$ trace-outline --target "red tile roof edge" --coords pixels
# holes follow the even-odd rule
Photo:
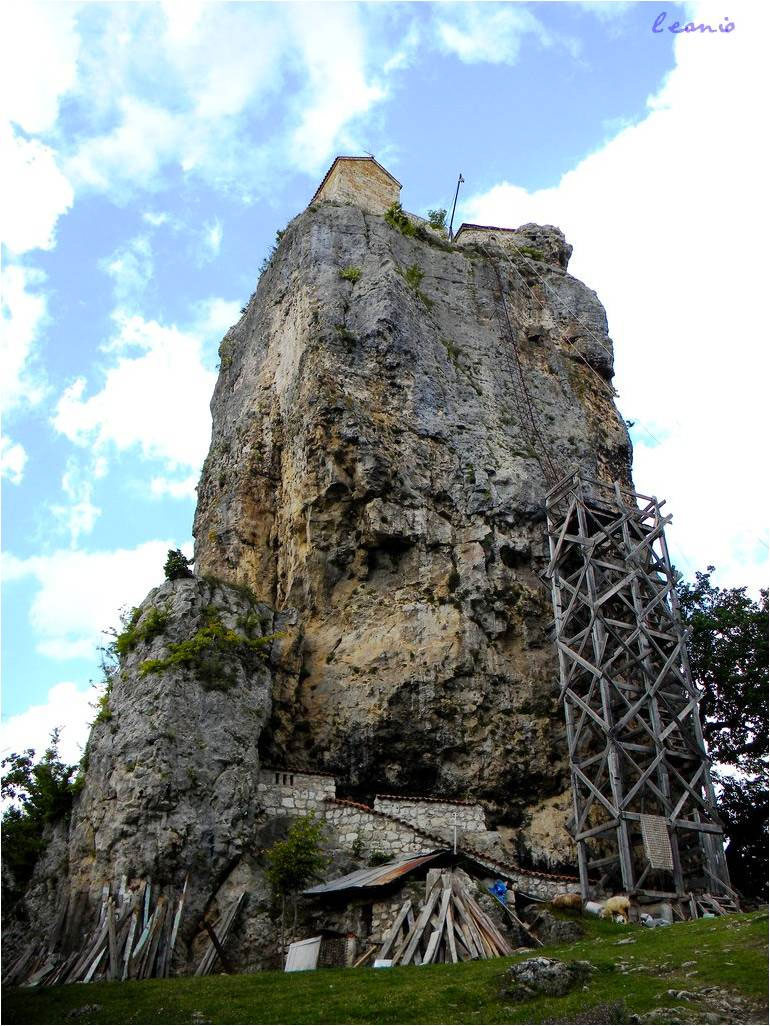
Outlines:
[[[369,156],[358,156],[338,155],[334,160],[324,176],[314,195],[310,201],[310,205],[314,202],[325,185],[337,163],[341,160],[362,161],[370,161],[388,176],[401,189],[403,185],[373,157]]]
[[[468,846],[463,846],[461,852],[472,856],[481,863],[488,863],[497,868],[503,870],[503,874],[508,876],[512,874],[529,876],[547,880],[577,882],[578,878],[574,876],[550,873],[522,868],[515,863],[507,865],[492,857]],[[409,829],[423,837],[437,843],[442,847],[446,847],[447,840],[422,829],[398,817],[380,811],[362,804],[338,798],[325,798],[326,803],[351,807],[394,822]]]
[[[516,233],[519,229],[509,228],[505,228],[497,226],[476,224],[472,223],[462,223],[454,234],[454,239],[465,229],[474,230],[482,230],[506,232]]]
[[[475,807],[477,806],[483,809],[483,805],[478,801],[445,798],[434,796],[399,795],[383,794],[376,794],[375,798],[408,802],[428,802],[450,804]]]

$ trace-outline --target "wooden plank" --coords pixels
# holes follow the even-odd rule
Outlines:
[[[224,948],[231,927],[246,892],[243,892],[214,926],[217,931],[220,942]],[[213,944],[210,943],[194,975],[207,975],[213,967],[216,957],[216,952]]]
[[[104,943],[107,937],[107,925],[105,921],[94,936],[93,933],[81,950],[81,955],[67,979],[67,982],[76,982],[80,981],[84,972],[85,972],[98,951]]]
[[[353,964],[352,968],[357,968],[364,964],[369,958],[376,950],[376,945],[371,947]]]
[[[207,933],[212,943],[226,973],[231,975],[233,970],[225,954],[219,939],[210,924],[204,919],[200,922]]]
[[[435,920],[435,926],[428,943],[428,947],[423,960],[423,964],[432,961],[436,958],[439,945],[443,931],[445,927],[447,913],[452,894],[450,887],[443,887],[441,902],[438,914]]]
[[[94,958],[84,977],[82,982],[86,983],[90,982],[103,958],[107,955],[107,947],[105,944],[99,951]]]
[[[466,924],[464,912],[457,896],[453,894],[452,903],[454,911],[457,913],[455,920],[455,927],[462,942],[468,951],[472,959],[483,957],[483,953],[477,948],[472,934]]]
[[[428,944],[422,963],[424,965],[431,963],[435,957],[440,938],[440,933],[438,930],[434,930],[430,936]]]
[[[129,978],[136,978],[138,973],[141,955],[149,938],[150,932],[152,925],[152,917],[142,930],[138,940],[129,960]]]
[[[125,981],[128,976],[129,963],[131,958],[133,942],[138,921],[138,915],[137,911],[132,911],[131,918],[125,948],[123,959],[123,968],[121,980]]]
[[[377,956],[378,959],[387,959],[388,953],[396,940],[411,908],[412,904],[410,898],[402,906],[385,938]]]
[[[465,931],[471,940],[474,947],[479,957],[483,958],[490,957],[489,953],[491,950],[484,942],[474,922],[468,913],[463,900],[464,895],[459,887],[460,894],[455,893],[453,897],[455,907],[458,912]]]
[[[147,926],[149,921],[150,916],[149,912],[151,896],[151,891],[152,887],[150,878],[145,882],[144,895],[143,928]]]
[[[115,908],[113,899],[110,897],[107,902],[107,910],[106,910],[108,930],[109,966],[109,978],[115,981],[118,977],[118,957],[117,942],[115,922]]]
[[[448,948],[452,963],[458,963],[458,958],[457,949],[455,939],[455,933],[451,903],[447,906],[446,919],[446,932]]]
[[[164,976],[168,977],[175,947],[178,931],[180,925],[189,879],[189,874],[185,877],[185,882],[174,919],[169,944],[169,949],[164,970]]]
[[[167,909],[167,898],[162,894],[158,899],[155,916],[155,923],[146,950],[146,956],[144,962],[142,973],[142,978],[151,978],[154,974],[154,968],[158,947],[161,937],[163,924],[165,920]]]
[[[491,936],[503,954],[509,954],[511,950],[509,943],[488,915],[480,906],[480,905],[471,899],[470,908],[472,913]]]
[[[439,880],[433,888],[429,897],[425,905],[418,918],[410,939],[400,963],[407,965],[412,961],[419,943],[422,939],[422,935],[427,925],[434,907],[439,899],[442,889]]]
[[[406,948],[414,930],[415,926],[415,916],[411,907],[406,918],[406,933],[396,946],[395,950],[392,957],[392,961],[393,965],[397,965]]]

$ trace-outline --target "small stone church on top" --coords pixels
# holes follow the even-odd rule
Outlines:
[[[380,215],[400,199],[401,183],[371,156],[337,156],[321,182],[310,203],[327,200],[345,203],[353,203],[372,213]]]

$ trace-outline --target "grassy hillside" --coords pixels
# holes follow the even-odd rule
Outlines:
[[[484,962],[379,970],[329,970],[291,974],[276,973],[66,986],[43,990],[15,989],[4,992],[2,1019],[3,1023],[173,1023],[531,1023],[628,1022],[631,1016],[648,1016],[654,1009],[674,1009],[671,1013],[655,1015],[653,1022],[767,1022],[767,911],[688,923],[651,931],[585,919],[586,939],[571,945],[543,949],[543,954],[568,959],[588,959],[596,968],[588,987],[561,998],[542,998],[515,1005],[499,996],[505,966],[529,955]],[[667,993],[685,990],[692,996],[708,987],[719,987],[719,993],[680,999]]]

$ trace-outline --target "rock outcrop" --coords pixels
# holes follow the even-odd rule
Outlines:
[[[88,741],[86,781],[67,828],[59,828],[25,898],[31,922],[48,923],[62,895],[88,894],[95,908],[105,881],[145,881],[177,891],[190,878],[175,970],[191,969],[203,940],[199,917],[214,914],[242,890],[251,896],[238,925],[237,966],[267,965],[274,938],[261,854],[282,827],[260,802],[259,766],[303,767],[335,774],[340,799],[405,794],[482,799],[502,844],[549,869],[570,861],[571,847],[563,825],[567,773],[548,595],[538,577],[545,565],[544,497],[555,477],[580,465],[603,479],[630,481],[630,441],[612,399],[612,351],[604,311],[594,293],[566,272],[570,248],[557,228],[529,225],[504,237],[476,233],[455,247],[425,227],[407,235],[355,205],[322,202],[290,223],[239,323],[229,330],[220,347],[221,369],[212,403],[213,437],[200,482],[195,523],[195,577],[166,583],[151,592],[126,625],[108,700]]]
[[[570,250],[558,229],[528,225],[515,234],[518,251],[496,237],[453,248],[428,231],[411,238],[355,206],[323,202],[290,223],[240,322],[229,331],[221,346],[222,367],[212,403],[213,438],[200,483],[195,528],[197,570],[250,585],[263,602],[296,615],[282,647],[269,728],[260,740],[263,755],[326,769],[360,795],[379,790],[481,797],[493,802],[502,822],[518,824],[526,807],[567,787],[561,716],[557,708],[550,600],[537,575],[544,565],[544,499],[548,476],[582,465],[605,479],[629,479],[630,442],[611,398],[612,352],[603,309],[593,292],[565,272]],[[523,393],[513,343],[505,324],[495,264],[502,282],[527,393]]]

